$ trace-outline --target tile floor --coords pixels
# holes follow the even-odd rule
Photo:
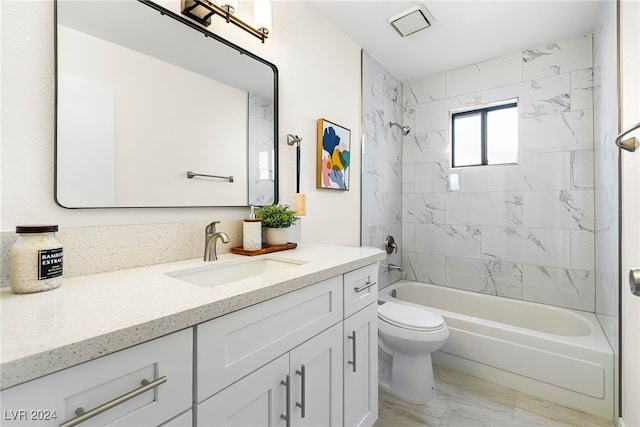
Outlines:
[[[442,367],[434,366],[437,396],[433,402],[422,405],[408,403],[380,390],[379,405],[379,418],[374,427],[412,427],[416,426],[443,427],[508,427],[545,426],[613,427],[612,422],[561,406],[551,402],[544,400],[452,370]]]

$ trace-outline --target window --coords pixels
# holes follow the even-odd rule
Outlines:
[[[486,107],[451,113],[451,153],[452,167],[458,167],[516,163],[518,152],[518,120],[517,103],[515,99],[498,105],[494,104]]]

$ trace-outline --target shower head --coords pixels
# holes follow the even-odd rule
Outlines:
[[[401,132],[403,136],[405,136],[409,134],[411,130],[412,129],[408,126],[403,126],[398,123],[393,122],[389,122],[389,127],[397,126],[397,127],[401,129]]]

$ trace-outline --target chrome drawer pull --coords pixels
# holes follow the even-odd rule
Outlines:
[[[60,427],[70,427],[75,426],[116,406],[125,402],[137,396],[155,388],[167,381],[167,377],[164,376],[151,382],[145,379],[141,381],[142,386],[118,397],[97,407],[85,412],[80,406],[75,412],[78,416],[64,423],[60,424]]]
[[[290,416],[290,375],[286,375],[286,380],[282,380],[281,383],[286,389],[286,416],[285,414],[281,414],[280,418],[286,421],[286,427],[290,427],[291,423],[290,422],[291,417]]]
[[[367,281],[363,286],[358,287],[354,287],[355,292],[357,292],[357,293],[369,288],[377,284],[378,283],[374,281],[374,282]]]
[[[301,418],[305,418],[306,410],[305,398],[306,382],[305,366],[303,363],[301,366],[301,370],[296,370],[296,374],[301,375],[301,402],[296,402],[297,407],[301,408]]]
[[[350,334],[347,338],[351,340],[352,340],[352,351],[353,361],[348,361],[348,364],[350,364],[354,367],[352,368],[353,372],[356,372],[356,331],[354,330],[351,336]]]

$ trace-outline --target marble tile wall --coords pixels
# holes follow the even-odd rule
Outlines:
[[[596,311],[595,236],[593,73],[592,34],[586,34],[405,83],[403,90],[404,123],[416,130],[405,139],[403,150],[402,199],[403,262],[406,278],[490,294],[589,311]],[[520,137],[518,164],[459,169],[449,167],[449,113],[450,109],[512,98],[518,98]]]
[[[362,54],[362,122],[363,126],[361,240],[361,245],[383,248],[385,237],[392,234],[398,246],[398,252],[388,255],[386,263],[382,263],[379,278],[380,289],[400,279],[402,273],[395,271],[389,272],[384,264],[401,264],[402,224],[402,152],[403,136],[397,127],[389,128],[389,122],[402,123],[403,117],[402,98],[402,84],[363,49]]]

